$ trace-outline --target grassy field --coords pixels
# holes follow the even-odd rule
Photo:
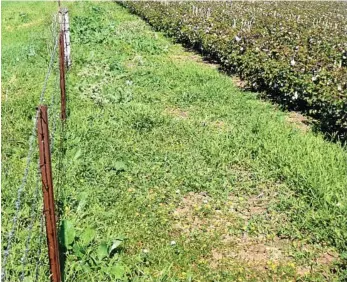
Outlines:
[[[114,3],[68,2],[70,16],[73,66],[68,74],[67,85],[69,117],[63,134],[59,123],[56,132],[56,148],[53,153],[53,171],[60,218],[64,281],[336,281],[346,279],[347,152],[337,144],[328,143],[298,122],[294,122],[291,114],[282,112],[272,105],[257,98],[255,94],[239,90],[231,78],[220,73],[214,65],[204,63],[198,55],[188,52],[159,33],[153,31],[141,20]],[[47,46],[51,45],[49,27],[57,3],[30,2],[2,3],[2,250],[6,247],[6,239],[11,226],[17,192],[22,178],[31,127],[48,63]],[[9,281],[17,281],[22,270],[20,262],[25,244],[26,230],[35,184],[34,161],[24,196],[19,226],[7,266]],[[47,261],[44,250],[37,239],[39,220],[33,227],[29,265],[24,270],[26,281],[34,281],[35,254],[41,246],[45,266],[39,274],[39,281],[47,281]],[[53,93],[57,98],[53,109],[58,110],[59,91],[55,90],[57,65],[49,82],[45,102],[49,104]],[[59,149],[59,140],[63,140],[64,154]],[[54,111],[51,120],[58,114]]]

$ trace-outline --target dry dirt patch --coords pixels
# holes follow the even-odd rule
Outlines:
[[[232,265],[242,265],[254,271],[265,273],[281,267],[292,267],[298,276],[302,276],[317,272],[322,273],[328,272],[333,263],[337,260],[338,256],[334,251],[328,251],[326,249],[301,242],[294,242],[288,239],[275,236],[269,237],[261,235],[256,236],[252,236],[243,230],[243,226],[254,216],[267,213],[269,202],[269,197],[263,195],[259,196],[252,196],[243,199],[241,203],[238,197],[232,195],[222,204],[222,208],[218,207],[213,199],[205,192],[197,193],[191,192],[183,197],[173,214],[175,221],[174,230],[180,234],[187,244],[199,234],[204,234],[210,236],[210,238],[217,238],[217,242],[211,242],[214,246],[209,254],[203,254],[208,257],[210,267],[214,269],[227,268]],[[312,254],[312,259],[308,262],[297,261],[293,254],[295,250],[294,246],[300,246],[300,252],[307,252]]]
[[[183,119],[187,119],[189,117],[189,113],[186,111],[184,111],[178,108],[167,108],[166,110],[165,108],[165,113],[169,114],[171,116],[177,117]]]
[[[295,127],[304,132],[305,132],[309,131],[310,127],[309,126],[309,122],[308,118],[299,113],[295,112],[290,112],[287,117],[286,120],[288,123],[295,125],[293,126]]]
[[[187,119],[190,117],[190,113],[186,110],[183,110],[179,108],[166,108],[164,111],[165,114],[181,119]],[[228,125],[228,124],[221,120],[217,120],[211,121],[201,120],[200,123],[201,124],[205,126],[210,126],[215,129],[221,130],[225,130],[229,128]]]
[[[223,244],[223,247],[218,249],[219,257],[220,257],[217,267],[224,264],[227,265],[230,261],[241,262],[256,270],[261,271],[265,270],[272,264],[286,264],[293,263],[293,259],[290,258],[287,253],[290,248],[290,244],[289,240],[275,238],[271,240],[260,237],[250,237],[245,235],[240,237],[232,236],[234,237],[227,236],[222,240]],[[214,250],[215,254],[218,250]]]
[[[197,234],[204,233],[210,236],[214,236],[216,232],[221,232],[227,233],[229,228],[231,228],[236,225],[240,225],[240,222],[237,217],[233,217],[232,212],[224,212],[220,209],[215,207],[210,197],[205,192],[197,193],[191,192],[186,195],[173,213],[173,216],[176,222],[174,226],[175,231],[186,237],[187,242],[188,241]]]
[[[262,193],[257,196],[239,197],[232,195],[229,196],[229,201],[233,203],[233,205],[235,212],[239,214],[242,218],[246,219],[250,219],[253,216],[266,213],[267,211],[270,199],[269,198],[270,195],[265,195]]]
[[[218,129],[227,129],[228,125],[223,121],[219,120],[217,120],[210,123],[213,127],[214,127]]]
[[[231,77],[231,78],[234,84],[239,88],[243,90],[247,89],[248,85],[246,81],[245,80],[241,80],[241,78],[235,75],[234,75],[232,76]]]

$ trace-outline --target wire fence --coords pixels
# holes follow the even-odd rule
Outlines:
[[[37,137],[37,130],[39,115],[38,107],[34,116],[27,147],[27,151],[23,173],[17,189],[15,200],[9,199],[6,203],[6,209],[3,215],[5,226],[2,230],[2,248],[1,281],[46,281],[50,276],[47,249],[41,246],[46,241],[45,220],[43,206],[43,195],[41,187],[42,183],[40,170],[41,166],[39,159]],[[58,122],[59,112],[58,108],[59,102],[58,96],[61,80],[61,76],[59,68],[59,60],[57,60],[59,38],[61,31],[61,24],[58,13],[52,16],[52,22],[50,26],[51,37],[48,42],[49,58],[49,62],[37,103],[37,105],[41,105],[45,100],[51,100],[48,107],[50,134],[50,147],[49,149],[51,156],[59,156],[58,161],[54,162],[53,169],[57,169],[56,174],[60,176],[61,158],[63,155],[60,151],[63,146],[57,146],[55,141],[57,134],[61,135],[63,131],[58,129],[59,127],[63,128],[64,126]],[[51,92],[50,99],[46,96]],[[9,190],[14,190],[11,186]]]

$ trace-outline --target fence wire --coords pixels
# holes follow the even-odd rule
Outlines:
[[[7,245],[4,251],[2,262],[1,281],[5,281],[6,277],[6,266],[12,249],[14,237],[15,237],[22,203],[22,198],[24,190],[27,185],[30,170],[30,166],[34,157],[34,148],[36,143],[35,140],[37,136],[36,132],[37,126],[37,122],[39,111],[37,110],[33,121],[33,125],[29,139],[28,152],[26,159],[26,163],[22,179],[17,191],[17,195],[15,203],[15,210],[14,215],[11,221],[12,223],[12,227],[7,236]],[[38,200],[40,181],[39,175],[37,175],[36,186],[34,196],[30,213],[30,222],[27,228],[28,236],[25,242],[25,249],[21,259],[22,271],[19,280],[23,282],[25,274],[25,267],[29,251],[32,231],[37,214],[37,210],[34,209],[37,207]],[[53,48],[50,55],[50,59],[43,85],[39,98],[39,105],[43,102],[47,88],[48,82],[52,71],[56,56],[58,43],[57,22],[57,14],[53,18],[52,26],[53,42]],[[42,214],[40,222],[41,226],[40,241],[43,233],[43,216]],[[52,106],[54,102],[54,91],[52,95]],[[39,271],[39,268],[36,264],[35,272]],[[41,247],[39,247],[40,254],[41,256]],[[52,136],[54,136],[54,130]]]
[[[25,250],[21,259],[22,268],[22,272],[20,277],[20,281],[24,281],[25,275],[25,267],[28,254],[29,250],[30,247],[29,247],[31,239],[33,226],[38,214],[37,213],[36,208],[40,201],[39,199],[39,195],[40,181],[39,182],[40,176],[40,164],[38,160],[38,164],[36,178],[36,185],[34,193],[34,198],[31,206],[30,217],[30,222],[27,229],[28,235],[26,239],[25,246]]]
[[[53,154],[54,150],[55,133],[57,125],[57,121],[59,114],[54,108],[55,106],[55,93],[58,93],[59,87],[59,75],[57,75],[57,78],[54,91],[53,91],[51,99],[51,102],[48,108],[48,114],[50,119],[53,119],[52,124],[52,130],[50,136],[50,149],[51,155]]]
[[[35,281],[38,281],[39,277],[40,268],[42,264],[41,256],[42,250],[42,249],[43,248],[39,247],[36,254],[35,274]],[[39,241],[39,246],[41,246],[43,240],[44,234],[44,221],[45,221],[43,213],[41,213],[40,222],[40,233],[38,243]]]

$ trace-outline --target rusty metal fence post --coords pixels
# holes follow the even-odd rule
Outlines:
[[[48,121],[47,106],[39,106],[38,112],[39,110],[37,125],[38,137],[39,151],[40,167],[42,179],[42,185],[44,208],[44,212],[46,223],[46,227],[48,250],[49,259],[51,275],[51,282],[61,282],[61,274],[59,256],[59,249],[55,213],[54,197],[53,188],[53,184],[51,164],[50,146],[49,137]]]
[[[62,30],[60,31],[59,42],[59,57],[60,77],[60,82],[61,102],[61,120],[64,121],[66,120],[66,97],[65,78],[65,67],[64,42],[64,31]]]

